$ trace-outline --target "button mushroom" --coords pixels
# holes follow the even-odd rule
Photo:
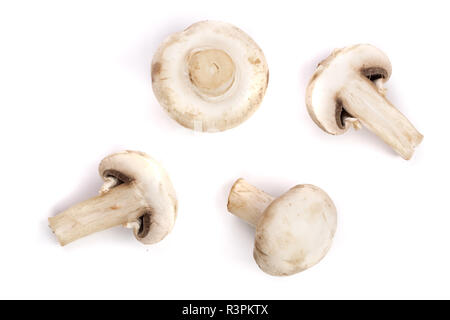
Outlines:
[[[256,228],[256,235],[254,249],[254,258],[261,269],[268,274],[280,276],[293,274],[304,270],[316,264],[324,257],[331,245],[337,223],[336,209],[331,199],[324,191],[312,185],[297,185],[277,199],[251,185],[242,179],[238,179],[231,188],[228,201],[228,211],[241,218]]]
[[[391,64],[388,58],[383,52],[371,45],[357,45],[336,50],[325,60],[319,64],[307,88],[306,103],[309,114],[314,121],[322,130],[334,135],[343,134],[352,124],[357,130],[362,124],[381,138],[406,160],[410,159],[414,152],[414,148],[422,142],[423,137],[414,127],[403,114],[398,111],[386,98],[383,85],[389,78],[391,74]]]
[[[268,67],[263,52],[253,40],[241,30],[234,26],[227,23],[215,21],[204,21],[193,24],[183,31],[169,36],[160,46],[153,58],[151,74],[153,90],[159,102],[175,120],[185,127],[198,131],[222,131],[236,126],[251,116],[261,103],[268,84]]]
[[[49,218],[49,224],[62,246],[93,233],[121,225],[134,229],[135,238],[145,244],[152,244],[161,240],[172,230],[177,214],[177,199],[171,182],[166,172],[159,163],[144,153],[135,151],[126,151],[110,155],[103,159],[99,166],[99,174],[105,181],[98,196],[75,205],[54,217]]]

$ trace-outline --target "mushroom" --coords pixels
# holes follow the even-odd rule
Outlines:
[[[198,131],[205,131],[209,132],[222,131],[236,126],[248,118],[256,111],[262,100],[268,84],[268,67],[263,52],[253,40],[244,32],[231,24],[215,21],[203,21],[194,24],[181,32],[170,35],[160,46],[153,58],[151,72],[153,90],[159,102],[177,122],[186,127]]]
[[[228,200],[228,211],[239,217],[257,229],[253,254],[257,264],[266,273],[277,276],[290,275],[305,270],[319,262],[323,258],[330,248],[337,224],[336,209],[330,197],[321,189],[312,185],[297,185],[276,199],[270,195],[254,187],[242,179],[238,179],[231,188]]]
[[[352,124],[356,130],[363,125],[382,139],[406,160],[410,159],[414,152],[414,148],[422,142],[423,137],[414,127],[403,114],[398,111],[385,96],[383,85],[389,78],[391,74],[391,64],[387,56],[373,45],[361,44],[336,50],[326,59],[319,64],[307,87],[306,103],[309,114],[315,123],[323,130],[330,134],[337,135],[345,133]]]
[[[125,151],[110,155],[103,159],[99,166],[99,174],[105,181],[100,190],[100,195],[75,205],[54,217],[49,218],[49,224],[60,244],[64,245],[93,233],[121,225],[133,229],[136,239],[145,244],[152,244],[160,241],[172,230],[177,214],[177,199],[171,182],[164,168],[157,162],[146,154],[136,151]]]

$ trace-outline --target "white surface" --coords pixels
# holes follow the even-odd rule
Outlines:
[[[106,1],[13,1],[0,3],[0,122],[1,150],[0,298],[247,298],[251,299],[306,298],[450,298],[450,278],[449,137],[450,102],[448,98],[450,57],[448,7],[445,1],[408,2],[318,1],[304,3],[277,1],[165,1],[160,2]],[[185,129],[169,118],[154,98],[150,78],[150,61],[159,43],[168,35],[202,19],[222,20],[235,24],[251,35],[264,51],[270,68],[270,84],[261,108],[247,121],[236,128],[222,133],[202,134]],[[365,129],[336,137],[323,133],[308,116],[304,101],[306,85],[317,64],[335,48],[362,42],[374,44],[387,53],[393,65],[393,76],[387,84],[389,98],[426,137],[411,161],[405,161]],[[143,150],[161,161],[170,174],[179,198],[179,216],[172,233],[159,244],[145,247],[135,240],[131,231],[119,228],[99,233],[61,248],[47,225],[47,218],[82,200],[96,195],[101,183],[96,166],[105,155],[124,149]],[[332,249],[322,262],[305,272],[285,278],[272,277],[259,270],[252,256],[254,234],[249,226],[226,212],[227,194],[234,180],[240,177],[276,196],[298,183],[311,183],[323,188],[333,199],[338,210],[338,228]]]

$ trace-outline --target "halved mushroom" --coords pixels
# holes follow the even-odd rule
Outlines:
[[[103,159],[99,166],[99,174],[105,181],[98,196],[75,205],[54,217],[49,218],[49,224],[62,246],[93,233],[121,225],[134,229],[135,238],[145,244],[152,244],[160,241],[172,230],[177,214],[177,199],[171,182],[166,172],[159,163],[144,153],[135,151],[125,151],[110,155]]]
[[[357,130],[362,124],[381,138],[406,160],[410,159],[414,152],[414,148],[422,142],[423,137],[414,127],[403,114],[398,111],[386,98],[383,85],[389,78],[391,74],[391,65],[389,59],[383,52],[371,45],[361,44],[342,49],[336,50],[326,59],[319,64],[307,88],[306,103],[309,114],[316,124],[323,130],[330,134],[337,135],[346,132],[352,124]]]
[[[311,185],[298,185],[292,188],[277,199],[251,185],[242,179],[238,179],[234,184],[230,192],[228,202],[228,211],[241,218],[256,228],[256,235],[254,249],[254,258],[260,268],[268,274],[280,276],[293,274],[304,270],[318,263],[326,254],[330,247],[336,230],[337,220],[336,208],[328,195],[318,187]]]
[[[153,90],[159,102],[175,120],[185,127],[198,131],[222,131],[236,126],[251,116],[261,103],[268,84],[268,67],[263,52],[253,40],[241,30],[234,26],[227,23],[215,21],[204,21],[193,24],[183,31],[169,36],[160,46],[153,58],[151,75]]]

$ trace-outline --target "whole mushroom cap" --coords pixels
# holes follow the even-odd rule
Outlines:
[[[145,211],[143,214],[140,228],[134,231],[135,237],[140,241],[146,244],[152,244],[160,241],[171,231],[174,225],[177,214],[177,198],[172,184],[165,169],[155,160],[144,153],[136,151],[125,151],[110,155],[102,160],[99,166],[99,174],[105,179],[112,176],[118,179],[122,183],[129,183],[134,185],[136,189],[144,199],[146,203]]]
[[[169,36],[160,46],[154,56],[152,63],[152,82],[153,90],[159,102],[177,122],[186,127],[198,131],[222,131],[236,126],[251,116],[261,103],[268,84],[268,67],[263,52],[253,40],[244,32],[231,24],[217,21],[203,21],[194,24],[183,31]]]
[[[329,196],[321,189],[312,185],[297,185],[271,203],[265,211],[256,228],[256,235],[254,251],[254,257],[257,263],[262,270],[272,275],[290,275],[304,270],[316,264],[324,257],[331,245],[337,224],[337,215],[335,206]]]

